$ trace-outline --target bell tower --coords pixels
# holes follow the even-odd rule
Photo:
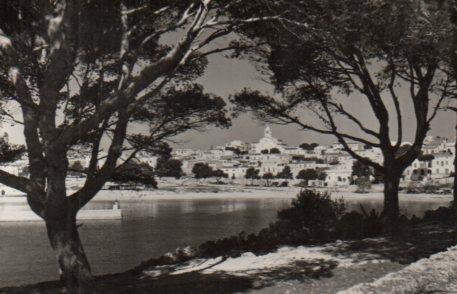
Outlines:
[[[264,131],[264,137],[267,138],[272,138],[272,132],[269,126],[267,126]]]

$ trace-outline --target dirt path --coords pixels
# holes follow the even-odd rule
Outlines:
[[[405,265],[393,262],[385,262],[381,263],[368,263],[357,267],[342,269],[335,269],[332,273],[332,277],[325,277],[318,279],[295,280],[285,281],[278,281],[271,286],[256,290],[251,291],[251,293],[273,294],[280,293],[292,293],[323,294],[332,294],[360,283],[371,282],[391,272],[394,272],[402,269]]]

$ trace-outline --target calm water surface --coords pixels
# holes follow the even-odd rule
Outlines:
[[[157,257],[180,246],[198,246],[202,242],[236,234],[241,231],[256,232],[265,227],[275,219],[277,210],[290,206],[290,199],[234,199],[226,200],[220,199],[194,200],[173,200],[121,201],[120,205],[125,217],[122,221],[85,221],[80,229],[82,240],[94,273],[99,274],[123,271],[138,265],[139,263],[152,257]],[[11,224],[3,223],[0,227],[0,287],[4,286],[31,283],[58,278],[56,261],[47,239],[44,224],[32,223]],[[403,211],[409,215],[421,215],[425,210],[439,207],[442,203],[425,202],[409,202],[402,207]],[[366,209],[380,209],[382,203],[378,200],[361,201]],[[89,204],[88,208],[111,208],[113,202],[97,202]],[[348,209],[358,209],[360,203],[348,202]],[[5,208],[0,203],[0,212]]]

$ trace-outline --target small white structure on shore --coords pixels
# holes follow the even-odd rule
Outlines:
[[[14,205],[0,212],[0,222],[43,222],[43,219],[41,218],[29,209],[25,201],[23,201],[24,205],[16,206],[18,205]],[[77,216],[77,220],[122,220],[122,210],[120,209],[118,201],[115,201],[112,209],[83,209],[78,212]],[[23,198],[25,200],[25,197],[5,197],[8,198],[19,198],[7,203],[23,203],[18,200]],[[2,200],[6,200],[3,197]]]

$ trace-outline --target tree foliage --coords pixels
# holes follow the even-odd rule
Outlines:
[[[354,161],[352,167],[352,176],[354,176],[360,178],[365,177],[363,178],[368,178],[373,175],[373,171],[371,167],[359,161]]]
[[[281,153],[279,149],[275,147],[273,149],[272,147],[269,151],[270,154],[280,154]]]
[[[300,170],[296,177],[298,179],[304,180],[307,186],[309,181],[310,180],[314,180],[318,179],[318,174],[317,170],[313,169],[302,169],[304,170]]]
[[[149,164],[145,163],[139,163],[131,162],[124,165],[116,170],[111,176],[110,181],[118,183],[129,183],[140,184],[151,187],[157,188],[157,183],[154,177],[154,170]]]
[[[298,146],[304,150],[309,151],[315,150],[314,149],[318,146],[320,145],[316,143],[315,143],[303,143]]]
[[[299,2],[285,0],[264,9],[264,13],[271,13],[280,8],[284,13],[280,19],[267,25],[251,27],[242,31],[248,42],[263,44],[247,54],[270,79],[280,94],[274,96],[247,89],[243,90],[231,99],[240,109],[253,111],[259,119],[272,123],[294,124],[304,129],[334,136],[349,154],[358,160],[384,174],[386,204],[384,216],[394,219],[399,215],[398,196],[398,184],[402,173],[418,156],[431,123],[444,101],[456,90],[456,82],[450,74],[449,59],[451,48],[452,32],[449,20],[449,1],[374,1],[352,0],[335,1],[325,0]],[[404,107],[410,107],[416,123],[412,145],[401,154],[398,153],[404,138]],[[350,141],[380,148],[385,160],[380,163],[361,156],[351,148]],[[355,112],[348,108],[348,100],[366,105],[370,110],[376,123],[374,127],[366,124]],[[342,120],[352,125],[353,132],[341,127]],[[316,126],[315,121],[323,122]],[[308,117],[317,118],[311,121]]]
[[[21,145],[11,144],[9,142],[8,135],[6,134],[2,137],[0,137],[0,163],[6,163],[11,162],[16,160],[26,152],[25,147]]]
[[[254,182],[254,180],[260,179],[259,172],[259,170],[254,168],[255,167],[249,167],[246,171],[246,172],[244,176],[246,179],[250,179],[251,181],[251,186]]]
[[[212,167],[210,167],[207,163],[203,163],[199,162],[197,163],[195,163],[192,169],[192,173],[193,173],[196,179],[207,179],[205,178],[213,177],[212,176],[214,172]]]
[[[270,186],[270,182],[273,178],[274,180],[274,175],[270,172],[266,172],[268,173],[264,173],[262,176],[262,179],[266,180],[266,186],[268,187]]]
[[[182,167],[182,163],[181,161],[176,159],[163,157],[159,157],[157,161],[157,164],[155,170],[155,175],[159,177],[173,177],[177,179],[181,178],[183,175]]]
[[[222,178],[228,178],[228,174],[223,172],[222,170],[218,169],[213,171],[212,176],[216,178],[218,182]]]
[[[282,171],[277,174],[276,177],[276,178],[281,179],[292,179],[293,177],[293,175],[289,166],[286,165],[282,170]]]
[[[431,161],[435,158],[433,154],[422,154],[418,156],[418,160],[421,161]]]

